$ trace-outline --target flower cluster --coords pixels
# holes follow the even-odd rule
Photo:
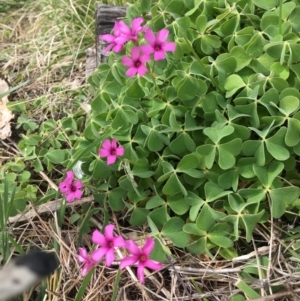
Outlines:
[[[92,241],[99,246],[96,250],[92,252],[90,256],[88,254],[85,248],[79,248],[79,253],[78,258],[79,262],[83,264],[81,271],[82,276],[86,276],[89,271],[106,255],[106,266],[111,266],[115,258],[114,249],[116,248],[125,247],[131,254],[130,256],[126,257],[121,261],[120,266],[121,269],[137,264],[137,276],[140,282],[143,283],[145,282],[144,275],[144,268],[149,268],[153,270],[158,270],[162,268],[162,264],[150,259],[149,256],[151,252],[154,247],[154,241],[152,238],[148,237],[143,247],[139,248],[132,240],[125,241],[122,236],[113,236],[114,225],[110,224],[105,227],[104,236],[100,231],[96,230],[92,233]]]
[[[74,175],[73,171],[68,171],[66,179],[59,184],[59,188],[62,194],[66,195],[66,202],[72,202],[76,199],[81,199],[83,192],[81,189],[85,185],[80,181],[74,181]],[[102,143],[102,148],[99,149],[99,157],[107,157],[107,166],[115,163],[118,156],[124,156],[124,146],[118,146],[117,141],[114,137],[111,142],[108,138]]]
[[[62,194],[66,195],[66,201],[68,202],[72,202],[76,199],[81,199],[83,192],[81,189],[85,185],[80,181],[74,181],[74,173],[71,171],[69,171],[68,170],[66,179],[59,184],[59,188]]]
[[[122,21],[116,21],[114,27],[113,34],[100,35],[100,39],[109,43],[109,45],[105,48],[104,53],[112,50],[117,53],[121,52],[124,46],[128,41],[132,41],[136,46],[131,49],[131,57],[127,56],[122,57],[122,63],[127,67],[129,67],[125,74],[128,76],[135,76],[137,73],[141,76],[145,75],[147,71],[146,63],[150,61],[152,53],[155,61],[166,59],[165,52],[169,51],[174,52],[176,47],[174,42],[168,42],[167,39],[170,32],[166,29],[160,30],[156,35],[152,30],[145,26],[141,26],[144,18],[141,17],[133,19],[131,28]],[[144,33],[144,38],[148,43],[148,45],[138,45],[139,33]]]

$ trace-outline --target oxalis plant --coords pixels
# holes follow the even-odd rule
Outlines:
[[[90,92],[94,95],[82,135],[72,140],[72,150],[57,149],[44,154],[43,163],[49,166],[61,162],[66,168],[67,178],[59,185],[68,202],[91,194],[107,213],[115,211],[133,226],[148,225],[150,229],[143,248],[139,249],[134,243],[113,235],[113,227],[108,223],[103,234],[96,229],[92,236],[93,242],[100,246],[90,256],[82,247],[79,259],[84,262],[83,275],[106,255],[106,264],[110,265],[114,258],[113,248],[126,247],[132,255],[121,261],[121,268],[138,262],[138,277],[143,282],[143,268],[160,269],[159,263],[149,258],[150,252],[153,259],[164,263],[166,254],[170,254],[167,244],[170,240],[173,245],[195,254],[206,254],[212,258],[217,254],[227,259],[238,256],[233,244],[242,236],[250,243],[256,224],[299,214],[299,175],[295,167],[300,154],[300,47],[298,33],[300,29],[300,5],[298,1],[283,1],[277,0],[259,1],[169,0],[151,1],[141,0],[128,7],[125,20],[116,22],[114,30],[99,38],[109,43],[106,50],[109,54],[106,63],[102,63],[89,79]],[[77,129],[71,117],[62,122],[63,130],[70,131]]]

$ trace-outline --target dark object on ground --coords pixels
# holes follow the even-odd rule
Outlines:
[[[17,296],[41,281],[45,277],[50,275],[58,268],[59,264],[56,254],[38,250],[36,250],[11,260],[0,272],[0,301],[7,301],[11,298]]]

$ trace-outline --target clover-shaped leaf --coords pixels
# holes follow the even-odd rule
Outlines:
[[[271,198],[272,204],[271,211],[274,218],[280,218],[285,212],[287,205],[291,204],[297,200],[299,198],[300,194],[300,190],[298,187],[292,186],[288,186],[290,187],[284,187],[276,189],[272,189],[269,193]]]
[[[227,143],[221,144],[220,143],[218,150],[219,150],[219,154],[218,163],[221,168],[225,170],[230,168],[233,167],[236,161],[236,156],[240,153],[242,146],[242,141],[239,137]]]
[[[177,217],[173,217],[167,221],[164,225],[162,230],[161,233],[167,237],[172,241],[175,246],[180,247],[185,247],[187,244],[189,240],[189,235],[182,231],[182,229],[185,223],[184,222],[181,218]]]
[[[226,97],[230,97],[237,92],[237,91],[246,86],[246,84],[240,76],[236,74],[231,74],[233,75],[228,76],[225,82],[224,87],[228,92],[226,93]]]

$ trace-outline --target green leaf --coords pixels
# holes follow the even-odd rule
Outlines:
[[[235,58],[236,62],[236,67],[235,72],[236,72],[243,69],[245,67],[249,65],[251,61],[251,57],[248,56],[245,51],[243,47],[235,46],[237,47],[233,47],[230,52],[230,55]],[[235,86],[233,82],[231,80],[230,83],[229,87],[231,86]],[[242,82],[239,76],[239,85],[242,85]],[[225,89],[227,90],[226,87]]]
[[[129,79],[127,82],[127,87],[130,87],[126,89],[126,94],[128,97],[135,98],[142,98],[145,96],[145,92],[141,86],[139,82],[138,78],[134,78],[136,79]],[[128,83],[131,82],[130,84]]]
[[[220,233],[219,235],[215,234],[214,235],[210,234],[209,235],[208,237],[211,242],[220,247],[227,248],[229,248],[233,246],[233,241],[227,237],[224,236],[224,233]]]
[[[189,235],[182,231],[182,229],[185,223],[184,222],[181,218],[177,217],[173,217],[167,221],[164,225],[162,230],[161,233],[167,237],[172,241],[175,246],[180,247],[185,247],[189,241]]]
[[[228,91],[226,95],[228,97],[229,97],[236,93],[238,90],[246,86],[245,82],[243,80],[240,76],[236,74],[231,74],[233,75],[228,76],[226,80],[225,79],[224,88]]]
[[[199,229],[196,224],[192,223],[188,223],[183,226],[183,231],[189,234],[200,236],[204,236],[206,233],[206,231],[204,230]]]
[[[149,0],[141,0],[140,7],[141,7],[141,11],[144,13],[146,13],[150,12],[151,6],[151,1]]]
[[[93,168],[93,177],[98,180],[105,179],[109,178],[111,174],[111,170],[109,166],[104,161],[99,158],[97,158],[91,165]]]
[[[247,298],[252,299],[260,298],[260,295],[250,286],[240,279],[235,283],[235,286],[239,288],[246,296]],[[258,0],[254,0],[252,1],[256,1]],[[262,5],[264,5],[263,3]]]
[[[159,151],[163,148],[164,144],[163,145],[162,135],[156,130],[152,129],[152,130],[147,138],[147,144],[150,151]]]
[[[206,247],[206,239],[205,237],[201,237],[201,238],[194,242],[186,246],[187,250],[193,254],[201,254],[205,253]]]
[[[252,234],[257,224],[258,223],[260,222],[262,217],[264,213],[264,211],[263,209],[260,213],[256,214],[243,214],[242,217],[246,231],[246,240],[248,243],[251,242],[252,238]]]
[[[150,211],[144,208],[139,208],[135,207],[133,211],[130,220],[130,224],[134,226],[138,226],[143,224],[147,221],[147,217]]]
[[[199,167],[199,161],[198,157],[194,154],[187,154],[189,155],[185,155],[178,164],[176,170],[180,172],[184,172],[185,170],[194,169],[198,167]]]
[[[50,150],[46,153],[45,157],[51,162],[55,164],[57,164],[61,163],[66,160],[67,156],[67,151],[63,150]]]
[[[287,115],[289,115],[296,111],[299,107],[299,100],[297,97],[291,96],[286,96],[280,100],[280,105],[279,105],[283,112]]]
[[[207,35],[202,36],[201,41],[201,50],[206,54],[212,54],[215,50],[220,48],[221,46],[221,42],[219,37],[215,35],[205,34]]]
[[[235,157],[240,153],[242,146],[242,140],[239,138],[237,138],[225,144],[221,144],[218,149],[219,149],[219,156],[218,163],[221,168],[225,170],[230,168],[234,166],[236,161]]]
[[[272,189],[269,193],[271,198],[272,206],[271,211],[274,218],[280,218],[285,212],[287,205],[292,204],[298,198],[299,198],[300,193],[300,189],[297,187],[292,186],[288,187],[285,187],[276,189]]]
[[[202,208],[201,211],[196,220],[196,224],[198,228],[204,231],[209,231],[214,224],[215,224],[215,220],[211,212],[211,210],[209,210],[209,205],[205,204]]]
[[[184,195],[187,195],[187,192],[184,186],[178,178],[179,177],[175,174],[172,174],[164,186],[162,192],[167,195],[172,195],[177,193],[180,192]]]
[[[186,203],[183,195],[181,194],[183,193],[177,193],[177,194],[170,196],[167,199],[167,203],[172,210],[174,212],[179,215],[183,215],[184,214],[189,210],[190,206]]]
[[[109,191],[108,194],[109,205],[112,210],[116,212],[119,211],[123,210],[125,204],[123,200],[124,199],[126,198],[127,194],[127,192],[121,188],[119,187],[118,187]]]
[[[267,150],[268,150],[271,155],[277,160],[282,161],[287,160],[290,156],[290,155],[289,151],[285,148],[285,144],[284,142],[287,129],[285,127],[281,127],[277,133],[273,136],[269,138],[265,141]]]
[[[185,16],[190,16],[194,14],[197,10],[199,7],[199,6],[203,0],[195,0],[194,3],[193,8],[189,10],[189,11],[185,13]]]
[[[147,203],[145,207],[147,209],[151,209],[164,205],[165,203],[164,199],[163,199],[159,196],[156,195],[152,197],[147,201]]]
[[[288,126],[285,138],[285,142],[287,146],[291,147],[296,145],[299,143],[300,139],[300,121],[294,118],[290,118],[292,119],[288,119]]]

